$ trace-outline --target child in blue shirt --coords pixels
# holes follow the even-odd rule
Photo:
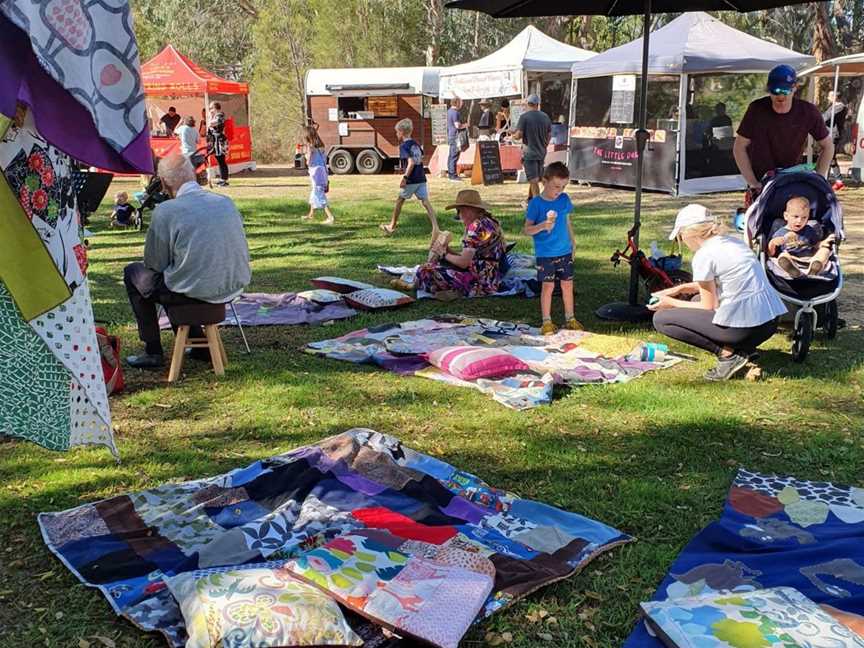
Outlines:
[[[829,262],[835,238],[831,235],[823,240],[821,229],[809,225],[810,215],[810,202],[806,197],[794,196],[787,201],[784,213],[785,226],[774,233],[768,245],[769,256],[777,256],[777,264],[792,277],[796,278],[805,274],[809,276],[818,275]]]
[[[552,296],[556,279],[560,281],[564,310],[565,328],[571,330],[583,330],[583,326],[574,316],[573,265],[572,259],[574,240],[572,225],[569,216],[573,209],[572,202],[564,190],[569,182],[569,170],[562,162],[554,162],[547,166],[543,175],[543,191],[529,201],[523,232],[533,237],[538,275],[538,280],[541,284],[541,312],[542,318],[541,335],[553,335],[557,330],[551,319]]]
[[[400,161],[403,165],[404,173],[400,183],[400,191],[396,201],[390,223],[378,226],[387,234],[392,234],[396,229],[403,204],[414,195],[420,200],[426,211],[432,227],[432,241],[436,239],[438,232],[438,225],[434,210],[429,200],[428,186],[423,163],[423,151],[421,146],[411,137],[413,132],[413,122],[407,118],[398,122],[395,128],[397,137],[400,142]]]

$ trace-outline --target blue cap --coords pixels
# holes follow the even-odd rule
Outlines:
[[[795,69],[788,65],[783,64],[775,67],[769,72],[767,84],[769,90],[775,89],[792,90],[797,82],[797,75]]]
[[[540,99],[538,95],[536,94],[532,94],[527,97],[526,102],[527,104],[536,105],[540,105]]]

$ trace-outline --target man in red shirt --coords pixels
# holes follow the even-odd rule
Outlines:
[[[824,177],[827,173],[834,151],[834,144],[818,109],[811,103],[793,97],[798,85],[795,69],[787,65],[778,65],[770,71],[767,84],[768,96],[751,102],[738,128],[733,150],[735,161],[748,186],[748,197],[752,199],[762,190],[761,180],[767,172],[780,168],[792,167],[800,163],[807,137],[810,134],[820,147],[820,151],[815,170]]]

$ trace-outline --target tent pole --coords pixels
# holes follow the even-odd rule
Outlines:
[[[837,94],[839,83],[839,65],[835,67],[834,83],[833,85],[834,99],[831,107],[832,111],[829,130],[833,134],[837,100]]]
[[[637,161],[634,214],[634,222],[632,230],[634,243],[638,250],[641,222],[642,182],[644,159],[644,151],[649,135],[646,129],[647,114],[648,70],[650,29],[651,17],[651,0],[645,0],[643,23],[643,45],[640,104],[639,113],[639,127],[636,133]],[[638,304],[639,280],[638,263],[634,261],[631,265],[629,292],[629,303],[634,306]]]

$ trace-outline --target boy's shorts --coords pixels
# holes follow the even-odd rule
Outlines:
[[[533,160],[523,159],[523,167],[528,180],[538,180],[542,178],[544,169],[544,165],[542,160]]]
[[[554,257],[536,257],[537,273],[537,278],[540,283],[549,282],[553,282],[557,279],[560,281],[571,281],[573,277],[573,271],[572,252],[571,254]]]
[[[420,201],[428,199],[429,195],[428,190],[428,185],[427,182],[408,184],[404,187],[400,188],[399,197],[406,201],[415,195]]]

